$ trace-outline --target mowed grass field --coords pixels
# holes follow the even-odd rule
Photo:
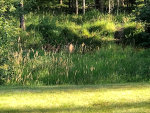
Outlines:
[[[35,113],[50,113],[48,112],[55,113],[150,113],[150,84],[148,83],[130,83],[126,84],[118,84],[96,85],[89,85],[83,86],[85,85],[71,86],[41,86],[37,87],[31,86],[27,87],[15,86],[1,86],[0,89],[0,113],[24,113],[28,112]]]

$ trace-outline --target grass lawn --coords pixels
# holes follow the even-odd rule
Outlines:
[[[123,84],[93,85],[89,85],[85,86],[81,85],[77,86],[51,86],[29,87],[7,86],[1,86],[0,89],[0,113],[8,113],[12,112],[17,113],[27,113],[25,112],[39,113],[43,112],[43,113],[47,112],[58,113],[150,113],[150,84],[148,83],[132,83],[128,84]]]

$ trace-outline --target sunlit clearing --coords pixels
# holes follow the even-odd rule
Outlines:
[[[142,113],[140,112],[149,113],[150,111],[150,86],[149,84],[145,84],[139,83],[141,84],[127,84],[111,85],[107,85],[85,86],[60,86],[38,87],[0,87],[0,112],[4,113],[5,112],[36,112],[34,113],[41,112],[50,112],[54,113],[58,112],[65,113],[73,113],[71,112],[78,113],[88,113],[86,112],[93,113],[103,113],[101,112],[110,113]]]

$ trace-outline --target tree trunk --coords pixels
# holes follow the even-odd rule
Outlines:
[[[69,0],[69,1],[68,5],[70,10],[71,7],[71,0]]]
[[[71,5],[74,10],[75,6],[74,8],[75,4],[74,6],[74,0],[71,0]]]
[[[83,0],[83,14],[85,14],[85,0]]]
[[[63,4],[63,0],[59,0],[61,6]]]
[[[99,3],[100,7],[100,11],[103,12],[104,10],[104,0],[101,0],[99,1],[100,5]]]
[[[24,14],[24,7],[23,0],[21,0],[20,5],[21,10],[20,19],[20,29],[21,27],[24,31],[26,29],[25,26],[25,20],[23,12]]]
[[[109,0],[109,9],[108,13],[110,14],[113,10],[115,6],[114,5],[114,0]]]
[[[95,8],[98,9],[99,9],[99,0],[95,0]]]
[[[108,12],[110,15],[111,11],[111,0],[109,0],[109,10]]]
[[[96,9],[99,9],[102,13],[104,9],[104,0],[95,0],[95,5]]]
[[[124,1],[125,0],[121,0],[121,7],[124,7],[125,6]]]
[[[117,0],[117,16],[119,13],[120,2],[121,1]]]
[[[78,9],[79,11],[78,6],[78,0],[76,0],[76,15],[78,15]]]
[[[69,10],[70,12],[74,12],[76,8],[76,4],[74,0],[69,0],[68,7],[69,5]]]

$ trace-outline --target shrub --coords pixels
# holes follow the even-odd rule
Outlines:
[[[9,68],[8,63],[9,65],[8,58],[8,54],[14,47],[15,49],[15,43],[16,45],[18,35],[19,33],[18,34],[19,29],[16,28],[13,20],[11,16],[12,12],[16,10],[15,9],[12,3],[14,1],[9,0],[5,1],[6,0],[0,0],[0,85],[3,84],[10,73],[9,72]]]
[[[150,6],[148,5],[145,6],[145,4],[140,10],[139,15],[137,15],[137,18],[141,20],[142,21],[149,23],[150,23],[150,15],[149,17],[150,13]]]
[[[44,41],[41,34],[40,33],[35,31],[36,30],[30,30],[30,32],[22,31],[21,30],[20,35],[21,41],[20,41],[22,45],[23,49],[27,49],[31,48],[36,49],[41,49],[44,42]]]
[[[146,22],[145,28],[146,32],[150,33],[150,15],[149,17],[150,13],[150,3],[148,4],[143,6],[140,10],[138,16],[137,14],[137,19],[143,21],[141,22]]]
[[[149,46],[150,42],[150,37],[149,33],[146,33],[144,29],[144,26],[140,23],[136,23],[132,22],[134,23],[129,23],[124,26],[124,33],[125,37],[123,39],[124,43],[129,44],[141,46],[145,47]]]

